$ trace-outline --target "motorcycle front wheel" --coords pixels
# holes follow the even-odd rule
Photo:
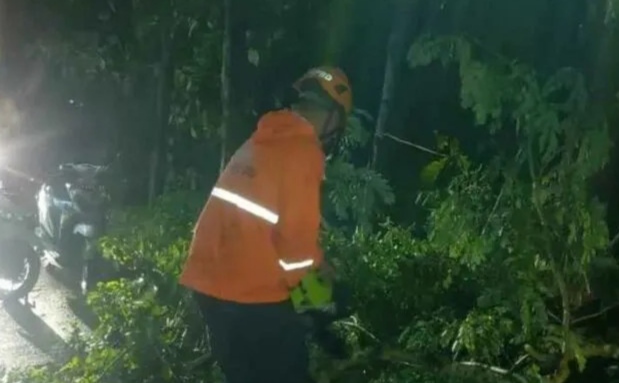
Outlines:
[[[39,256],[28,242],[19,240],[6,240],[0,242],[0,300],[15,300],[26,297],[34,288],[38,281],[41,270],[41,260]]]
[[[94,243],[93,239],[88,238],[84,238],[83,244],[82,259],[82,265],[80,285],[80,290],[82,295],[86,296],[91,289],[94,283],[93,279],[94,277],[92,273],[92,266],[95,261],[97,256],[96,247]]]

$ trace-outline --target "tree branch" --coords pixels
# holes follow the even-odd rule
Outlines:
[[[522,383],[527,383],[527,381],[524,377],[514,373],[509,370],[504,369],[499,367],[488,365],[481,363],[473,361],[465,361],[463,362],[459,362],[460,365],[465,366],[474,367],[478,367],[490,372],[496,373],[496,374],[509,376]]]
[[[491,373],[505,376],[513,379],[521,383],[525,383],[528,381],[522,376],[514,373],[510,370],[474,361],[452,362],[447,362],[443,367],[439,366],[435,363],[430,364],[421,357],[398,349],[386,348],[380,349],[368,348],[359,352],[351,359],[336,363],[330,371],[323,371],[319,372],[320,378],[317,380],[321,383],[328,383],[337,380],[345,371],[365,365],[371,360],[374,359],[390,363],[403,365],[414,368],[435,368],[437,372],[447,369],[457,367],[479,368]]]
[[[414,143],[404,140],[393,135],[389,133],[383,133],[379,136],[389,138],[397,142],[405,145],[410,146],[424,152],[438,156],[443,157],[447,157],[446,155],[433,150]]]
[[[572,320],[571,324],[574,325],[597,317],[602,315],[615,308],[619,307],[619,302],[614,304],[613,304],[604,308],[598,312],[580,317]]]
[[[495,213],[502,199],[505,188],[505,184],[504,184],[500,191],[500,192],[496,198],[495,202],[491,211],[487,218],[487,219],[482,229],[481,234],[482,235],[484,235],[492,217]]]
[[[374,341],[378,343],[381,341],[373,334],[371,332],[360,325],[359,325],[355,319],[354,319],[350,321],[340,321],[339,323],[345,326],[351,327],[356,329],[360,331],[366,335]]]
[[[530,356],[527,354],[525,354],[518,358],[513,365],[509,370],[509,374],[513,374],[513,372],[528,360]]]

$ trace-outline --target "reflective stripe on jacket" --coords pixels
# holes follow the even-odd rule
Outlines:
[[[254,134],[234,154],[213,189],[201,213],[195,228],[189,256],[181,276],[180,283],[194,290],[220,299],[246,303],[277,302],[287,299],[290,288],[296,286],[308,270],[321,264],[323,257],[318,241],[320,221],[320,188],[324,172],[324,155],[312,126],[305,120],[291,111],[283,110],[269,113],[262,117]]]

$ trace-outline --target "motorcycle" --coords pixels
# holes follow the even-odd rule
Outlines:
[[[77,271],[80,282],[80,289],[83,295],[87,293],[93,282],[92,268],[99,255],[96,246],[98,239],[104,234],[107,221],[109,195],[103,181],[108,167],[82,163],[77,164],[67,163],[59,166],[57,174],[41,185],[36,197],[38,222],[35,232],[42,244],[43,254],[49,264],[57,268]]]
[[[34,212],[18,203],[21,197],[19,192],[9,190],[0,184],[0,300],[9,301],[25,298],[27,303],[28,295],[33,289],[38,281],[41,268],[41,258],[34,249],[36,243],[33,231],[35,224]]]

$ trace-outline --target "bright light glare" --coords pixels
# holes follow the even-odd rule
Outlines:
[[[14,283],[13,281],[5,279],[1,279],[0,277],[0,290],[5,291],[11,291],[15,289],[17,287],[19,287],[20,283]]]

